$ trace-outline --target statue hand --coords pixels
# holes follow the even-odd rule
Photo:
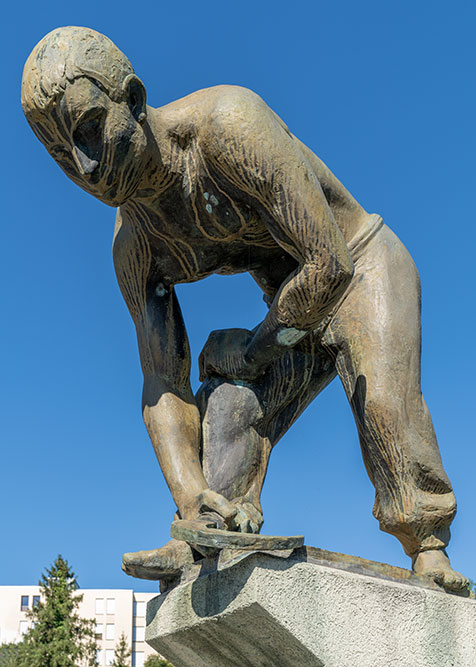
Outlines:
[[[231,379],[252,380],[258,376],[258,370],[251,364],[245,362],[245,353],[253,334],[248,329],[232,329],[218,330],[211,332],[205,345],[199,357],[200,380],[203,381],[207,376],[216,375]]]
[[[208,488],[200,493],[198,497],[199,501],[199,517],[205,515],[211,516],[218,515],[217,519],[221,518],[223,521],[217,521],[217,528],[246,533],[259,533],[261,527],[263,523],[263,517],[260,511],[255,508],[253,504],[240,497],[230,501],[220,494]]]
[[[235,505],[220,494],[209,489],[204,489],[198,496],[198,505],[200,514],[207,514],[212,513],[217,514],[223,519],[224,525],[217,527],[222,527],[224,528],[231,524],[239,509]]]
[[[237,509],[237,513],[231,520],[229,526],[229,530],[246,533],[251,533],[258,534],[263,523],[263,517],[260,511],[256,509],[252,503],[244,501],[240,498],[233,501]]]

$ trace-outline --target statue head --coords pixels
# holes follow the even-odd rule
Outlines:
[[[118,206],[131,197],[137,188],[144,170],[147,141],[143,126],[146,120],[146,91],[125,55],[107,37],[91,29],[80,27],[64,27],[52,31],[43,38],[32,51],[24,67],[21,98],[24,112],[34,132],[66,174],[83,189],[111,206]]]

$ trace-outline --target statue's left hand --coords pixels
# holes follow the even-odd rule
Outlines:
[[[238,512],[238,507],[220,494],[208,488],[203,490],[198,496],[199,515],[213,512],[223,519],[225,526],[228,526],[234,519]]]
[[[245,361],[245,353],[253,335],[251,331],[237,328],[212,331],[199,357],[200,380],[202,381],[208,376],[219,376],[232,379],[253,381],[259,373],[257,367]]]
[[[237,509],[237,513],[231,520],[229,526],[229,530],[246,533],[251,533],[258,534],[263,523],[263,517],[261,512],[255,508],[253,504],[244,500],[242,497],[232,500]]]
[[[263,517],[261,512],[251,503],[243,497],[238,497],[230,501],[220,494],[215,492],[210,489],[206,489],[199,495],[200,507],[200,513],[198,518],[204,514],[215,513],[222,517],[223,524],[216,527],[232,531],[258,534],[263,523]]]

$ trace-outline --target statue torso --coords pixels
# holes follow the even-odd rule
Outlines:
[[[206,129],[209,125],[209,117],[222,113],[227,95],[243,95],[245,99],[251,92],[231,86],[221,86],[196,92],[157,111],[161,130],[165,128],[170,139],[161,155],[167,174],[165,180],[149,183],[120,209],[123,221],[138,228],[147,239],[158,272],[165,283],[173,284],[199,280],[213,273],[230,274],[249,271],[269,279],[272,293],[297,265],[297,261],[276,242],[265,223],[267,211],[258,207],[257,203],[240,190],[213,167],[213,160],[207,160],[208,145],[214,141]],[[336,219],[345,238],[351,238],[366,213],[312,152],[294,138],[301,147],[323,187]],[[261,101],[267,122],[285,124]],[[233,125],[229,139],[233,140]]]
[[[194,282],[215,273],[228,274],[259,270],[280,262],[280,283],[298,263],[278,245],[264,224],[262,212],[258,212],[252,202],[215,174],[211,174],[209,165],[203,164],[197,152],[193,157],[194,168],[185,167],[164,191],[141,200],[131,201],[121,208],[122,217],[127,223],[139,226],[147,238],[159,272],[165,283]]]

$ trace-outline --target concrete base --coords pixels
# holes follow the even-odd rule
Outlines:
[[[280,557],[274,552],[243,554],[226,563],[211,564],[202,563],[202,574],[151,600],[147,608],[146,642],[178,667],[476,667],[476,601],[443,592],[433,583],[427,585],[408,571],[359,559],[305,547]]]

